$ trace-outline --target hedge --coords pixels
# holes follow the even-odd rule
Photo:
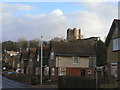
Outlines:
[[[60,76],[58,79],[58,87],[61,88],[95,88],[96,87],[96,83],[94,78],[88,78],[76,76]]]

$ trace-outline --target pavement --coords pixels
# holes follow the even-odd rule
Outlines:
[[[29,85],[25,83],[22,83],[11,80],[4,77],[2,77],[2,90],[20,90],[18,89],[23,90],[58,90],[57,86],[55,85],[34,85],[36,86],[32,85]]]

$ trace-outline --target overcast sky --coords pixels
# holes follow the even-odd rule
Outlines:
[[[116,2],[98,2],[100,3],[94,2],[75,2],[77,3],[71,2],[38,2],[40,3],[34,2],[29,2],[19,3],[21,2],[16,3],[10,2],[12,3],[3,3],[2,6],[2,39],[3,41],[10,40],[16,41],[20,38],[25,38],[29,40],[37,38],[40,38],[40,36],[43,36],[44,40],[49,40],[53,38],[54,37],[62,37],[66,38],[66,32],[68,28],[74,28],[74,27],[78,29],[80,28],[82,30],[82,34],[84,37],[85,38],[95,36],[99,36],[104,40],[109,31],[111,25],[113,20],[118,18],[118,3]]]

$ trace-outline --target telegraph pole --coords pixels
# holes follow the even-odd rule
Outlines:
[[[97,82],[98,84],[97,77],[97,64],[96,67],[96,90],[97,90]]]
[[[40,72],[41,70],[41,75],[40,75],[41,77],[40,82],[42,86],[42,74],[43,76],[42,68],[43,64],[42,66],[43,62],[43,41],[42,40],[43,36],[41,36],[41,69]]]
[[[96,90],[97,90],[98,86],[97,87],[98,82],[97,73],[97,44],[98,40],[100,40],[99,36],[96,41],[95,39],[96,45],[96,66],[95,64],[96,72]]]

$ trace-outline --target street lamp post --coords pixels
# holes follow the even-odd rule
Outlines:
[[[97,73],[97,41],[101,39],[98,37],[96,41],[95,39],[96,44],[95,42],[96,46],[95,49],[96,47],[96,62],[95,66],[96,70],[95,77],[96,75],[96,90],[97,90],[98,85],[97,87],[98,82]]]
[[[98,84],[97,79],[97,64],[96,67],[96,90],[97,90],[97,82]]]
[[[43,45],[42,47],[43,41],[42,40],[43,36],[41,36],[41,71],[40,69],[41,72],[41,76],[40,74],[41,80],[40,78],[40,83],[42,86],[42,74],[43,76],[42,68],[43,64],[42,66],[43,62]]]

